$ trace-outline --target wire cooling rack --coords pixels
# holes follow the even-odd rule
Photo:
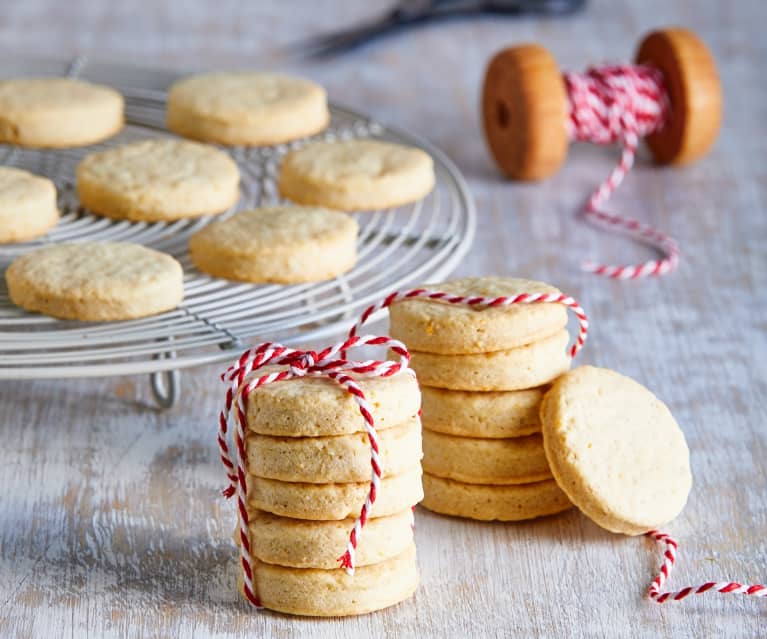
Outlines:
[[[11,304],[3,277],[0,286],[0,379],[61,378],[149,373],[154,398],[163,408],[174,404],[179,393],[179,369],[229,359],[247,345],[266,338],[288,344],[308,343],[342,331],[350,325],[365,306],[402,287],[445,277],[459,262],[472,243],[475,225],[474,205],[461,175],[445,154],[411,133],[380,125],[355,111],[332,104],[330,127],[318,139],[369,137],[421,147],[435,159],[436,187],[428,197],[413,205],[359,214],[358,265],[350,272],[329,282],[289,286],[241,284],[207,276],[194,268],[187,252],[188,237],[211,220],[210,216],[170,223],[140,223],[111,220],[89,214],[79,206],[74,188],[75,167],[86,153],[136,140],[172,135],[165,130],[165,87],[173,77],[162,72],[110,65],[92,65],[80,57],[69,64],[48,60],[13,61],[13,68],[0,63],[0,76],[38,73],[67,75],[112,84],[126,96],[126,128],[117,136],[97,146],[61,150],[34,150],[0,145],[0,164],[16,166],[53,179],[59,191],[60,223],[46,238],[29,243],[0,245],[0,269],[4,270],[14,257],[45,244],[96,240],[131,241],[173,254],[184,266],[185,301],[179,308],[153,317],[109,323],[64,321],[26,312]],[[228,149],[242,171],[241,199],[226,215],[249,207],[280,202],[275,185],[280,158],[286,151],[307,141],[300,141],[289,145]]]

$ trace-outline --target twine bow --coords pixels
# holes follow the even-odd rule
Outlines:
[[[248,531],[249,520],[247,509],[247,475],[245,441],[246,409],[249,394],[259,387],[278,382],[306,377],[322,377],[330,379],[342,386],[353,398],[357,404],[368,436],[371,454],[371,480],[366,498],[350,532],[345,552],[339,558],[340,566],[353,575],[357,543],[375,502],[383,471],[383,467],[373,415],[364,393],[350,373],[358,378],[387,377],[403,372],[414,374],[408,367],[410,355],[404,344],[387,336],[351,336],[344,341],[317,352],[293,349],[276,343],[264,343],[246,351],[220,377],[228,385],[224,406],[219,415],[218,441],[221,459],[229,481],[222,494],[228,498],[237,495],[238,529],[240,540],[240,556],[243,573],[243,590],[248,600],[255,606],[261,606],[253,581],[253,572]],[[346,359],[346,350],[364,345],[387,347],[399,357],[399,361],[381,360],[354,361]],[[229,421],[233,412],[234,418],[235,460],[231,455],[227,441]],[[257,372],[267,366],[274,368],[258,377]]]

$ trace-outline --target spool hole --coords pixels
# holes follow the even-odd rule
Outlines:
[[[510,120],[510,112],[504,101],[498,101],[496,108],[496,116],[497,122],[500,127],[505,129],[509,126]]]

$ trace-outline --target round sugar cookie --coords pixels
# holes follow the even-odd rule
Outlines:
[[[539,408],[544,392],[542,388],[537,388],[514,391],[479,392],[450,390],[422,386],[422,421],[424,428],[432,431],[461,437],[498,438],[518,437],[540,432]]]
[[[310,521],[281,517],[261,511],[249,512],[249,538],[252,555],[263,562],[290,567],[334,569],[338,567],[338,559],[345,551],[354,522],[352,518],[335,521]],[[380,562],[401,554],[412,544],[413,536],[412,524],[414,516],[409,508],[393,515],[369,519],[356,547],[355,566],[363,566]]]
[[[466,354],[491,352],[521,347],[557,333],[568,324],[566,307],[559,304],[520,304],[504,307],[467,306],[432,300],[414,298],[397,302],[390,307],[390,335],[404,342],[412,350],[440,354]],[[470,277],[437,284],[427,284],[419,288],[442,291],[453,295],[475,297],[512,297],[524,293],[562,294],[559,290],[545,283],[523,279],[496,277]]]
[[[224,152],[210,146],[194,142],[171,139],[155,139],[136,142],[87,155],[79,164],[76,171],[77,191],[81,204],[91,212],[111,218],[150,222],[169,221],[223,212],[235,204],[239,196],[239,171],[235,162]]]
[[[423,471],[433,476],[451,479],[465,483],[505,485],[520,484],[541,481],[552,477],[544,451],[541,436],[537,435],[502,439],[487,439],[467,437],[459,437],[423,430]]]
[[[189,241],[190,257],[199,270],[216,277],[247,282],[291,284],[329,280],[348,271],[355,265],[358,223],[346,214],[321,208],[282,206],[243,211],[223,220],[216,220],[193,234]]]
[[[485,521],[520,521],[558,513],[571,508],[572,504],[554,480],[549,480],[526,484],[508,485],[484,485],[464,483],[449,479],[440,478],[425,473],[423,479],[425,496],[421,504],[426,509],[442,514]]]
[[[576,506],[599,525],[613,532],[635,535],[663,526],[677,516],[685,505],[692,483],[688,448],[683,434],[667,407],[648,390],[634,380],[607,369],[584,366],[563,375],[545,396],[541,408],[542,429],[546,453],[554,477]]]
[[[280,516],[313,520],[336,520],[357,517],[368,493],[371,482],[318,484],[295,482],[285,482],[248,475],[248,506],[252,509],[263,510]],[[397,513],[413,506],[423,498],[420,464],[399,475],[385,477],[381,480],[371,517],[383,517]]]
[[[229,145],[268,145],[286,142],[314,134],[325,129],[329,121],[326,92],[320,85],[305,79],[280,74],[249,72],[215,72],[190,76],[173,84],[169,90],[167,102],[167,123],[170,130],[184,137]]]
[[[288,153],[282,160],[278,185],[281,196],[300,204],[321,206],[347,211],[360,211],[390,208],[420,200],[433,190],[435,179],[432,159],[426,152],[416,148],[368,139],[354,139],[334,142],[314,142]]]
[[[50,180],[19,169],[8,167],[0,167],[0,243],[6,243],[27,241],[44,235],[58,223],[59,215],[56,198],[56,189],[54,183]]]
[[[326,378],[305,377],[258,387],[248,395],[246,406],[246,418],[248,431],[265,435],[296,437],[315,437],[365,432],[365,424],[358,405],[350,393],[335,381]],[[380,431],[408,421],[415,417],[419,411],[421,398],[417,380],[411,371],[403,371],[388,377],[366,378],[351,375],[364,394],[371,407],[376,430]],[[258,374],[267,374],[273,370],[267,367]]]
[[[291,482],[304,482],[318,484],[338,482],[363,482],[371,478],[371,452],[368,433],[359,433],[321,437],[279,437],[251,434],[245,439],[249,473],[255,476]],[[380,464],[384,477],[397,475],[418,464],[422,457],[420,420],[417,416],[402,424],[380,431],[378,437]]]
[[[478,391],[511,391],[536,387],[548,383],[569,369],[571,356],[565,350],[570,337],[566,330],[561,330],[553,335],[531,344],[509,350],[463,355],[445,355],[411,351],[411,367],[415,370],[420,382],[427,386],[455,390]]]
[[[126,320],[156,314],[175,308],[183,299],[183,273],[181,265],[169,255],[136,244],[109,242],[84,242],[86,243],[52,245],[25,254],[15,259],[6,271],[6,279],[11,301],[25,310],[43,313],[57,318],[81,320]]]
[[[382,609],[401,602],[410,597],[417,590],[418,580],[415,547],[412,543],[406,551],[397,556],[378,563],[357,568],[353,576],[340,569],[299,569],[268,564],[255,560],[253,568],[254,584],[262,605],[268,609],[296,615],[325,617],[359,615]]]
[[[0,81],[0,143],[15,144],[28,147],[46,147],[59,148],[89,145],[110,137],[119,132],[123,125],[124,98],[121,94],[108,87],[68,78],[45,77],[11,79]]]

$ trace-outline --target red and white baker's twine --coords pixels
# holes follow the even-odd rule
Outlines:
[[[573,358],[583,346],[587,338],[588,330],[588,319],[583,309],[574,298],[562,294],[536,293],[523,293],[513,296],[486,297],[476,296],[461,296],[438,291],[419,288],[407,291],[392,293],[379,303],[372,305],[365,309],[357,323],[350,329],[349,338],[354,337],[358,331],[370,318],[376,312],[386,308],[399,301],[418,298],[447,303],[479,308],[506,307],[519,304],[533,304],[550,303],[563,305],[573,311],[579,323],[579,333],[577,339],[570,349],[570,354]]]
[[[628,235],[659,250],[664,258],[633,265],[609,265],[588,261],[582,267],[587,271],[615,279],[635,279],[643,277],[664,275],[676,267],[679,259],[679,246],[674,239],[646,224],[605,211],[604,206],[632,167],[639,139],[661,129],[668,119],[670,106],[661,71],[650,67],[629,65],[605,65],[591,68],[583,74],[565,73],[564,78],[567,93],[568,109],[567,127],[570,139],[604,145],[619,142],[623,147],[620,162],[590,196],[584,211],[588,220],[606,229]]]
[[[707,592],[715,592],[723,594],[740,594],[757,597],[767,598],[767,586],[759,584],[747,585],[729,581],[717,582],[710,581],[696,586],[688,586],[676,591],[660,592],[668,578],[675,563],[678,544],[670,535],[653,530],[645,534],[660,544],[665,544],[664,559],[658,574],[652,582],[648,590],[648,594],[651,599],[660,604],[670,600],[677,601],[684,599],[689,595],[700,594]]]
[[[356,546],[376,499],[383,471],[379,450],[378,438],[371,409],[362,390],[348,373],[353,373],[358,377],[388,377],[402,371],[413,373],[408,367],[410,355],[403,343],[384,336],[355,336],[319,352],[295,350],[275,343],[265,343],[244,352],[239,359],[222,374],[221,379],[228,385],[224,407],[220,413],[218,438],[221,460],[226,470],[229,483],[223,492],[226,497],[237,495],[238,525],[244,594],[253,605],[260,606],[259,598],[253,583],[253,573],[248,530],[247,493],[247,476],[245,442],[246,405],[249,394],[259,386],[302,377],[325,377],[333,380],[349,392],[358,405],[367,433],[371,451],[371,480],[368,494],[350,533],[346,551],[339,559],[340,563],[351,575],[354,571]],[[365,345],[387,347],[399,356],[399,361],[349,361],[342,354],[349,349]],[[230,415],[234,412],[235,461],[231,456],[227,439]],[[277,367],[269,373],[256,377],[255,372],[266,366]]]

